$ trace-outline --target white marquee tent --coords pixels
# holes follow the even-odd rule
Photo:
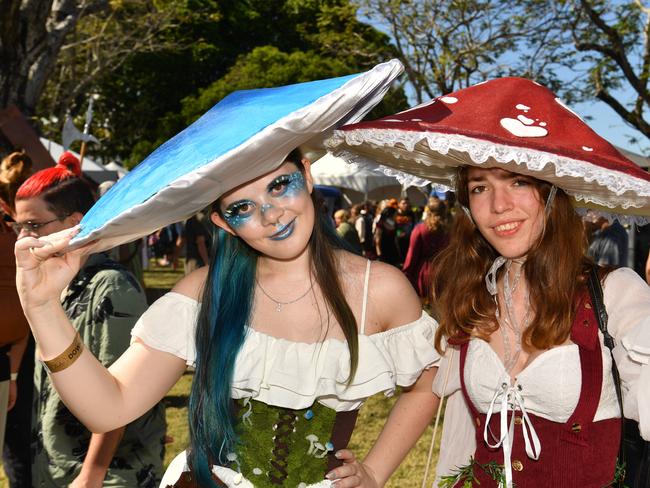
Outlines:
[[[426,195],[422,190],[412,187],[404,190],[397,180],[378,171],[357,168],[347,163],[342,159],[328,153],[313,163],[311,169],[315,184],[331,186],[339,188],[347,198],[348,203],[359,203],[367,199],[376,201],[388,198],[400,198],[405,192],[413,204],[422,205],[426,202]]]

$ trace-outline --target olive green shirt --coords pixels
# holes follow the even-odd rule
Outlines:
[[[131,329],[147,306],[144,291],[131,273],[102,254],[96,254],[91,256],[67,288],[62,299],[63,306],[74,327],[78,330],[86,347],[105,366],[112,364],[129,346]],[[35,372],[35,391],[32,423],[33,487],[66,488],[79,473],[87,451],[91,434],[67,409],[56,392],[42,364],[37,361]],[[128,425],[107,472],[104,487],[145,488],[157,488],[161,477],[166,427],[164,407],[162,401],[141,417]],[[85,390],[80,386],[78,394],[83,395]]]

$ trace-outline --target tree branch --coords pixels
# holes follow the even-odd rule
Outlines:
[[[637,114],[628,110],[602,86],[602,82],[600,73],[596,72],[594,77],[596,92],[595,91],[596,97],[608,105],[625,121],[645,135],[645,136],[650,138],[650,125],[641,117]]]
[[[650,103],[650,99],[644,85],[639,79],[633,69],[626,54],[623,42],[617,31],[606,23],[597,12],[593,9],[588,0],[580,0],[580,4],[591,20],[609,39],[613,48],[607,48],[594,43],[580,43],[580,45],[598,47],[595,50],[610,57],[621,69],[624,75],[634,90],[643,98],[646,103]],[[584,50],[579,47],[579,43],[575,45],[578,50]]]

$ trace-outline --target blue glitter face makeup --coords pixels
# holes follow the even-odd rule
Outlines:
[[[236,229],[240,227],[250,219],[253,215],[256,205],[255,203],[249,200],[240,200],[228,206],[223,215],[224,220],[229,224],[231,228]]]
[[[237,230],[250,221],[255,215],[258,208],[261,216],[263,216],[268,212],[277,207],[282,207],[288,200],[299,197],[306,191],[306,186],[305,179],[301,171],[298,170],[292,173],[280,175],[273,179],[266,187],[266,195],[264,195],[257,201],[246,199],[239,200],[229,205],[223,212],[223,218],[233,230]]]
[[[305,190],[305,180],[302,172],[298,170],[292,173],[281,175],[274,179],[268,186],[269,194],[276,197],[282,197],[293,198]]]

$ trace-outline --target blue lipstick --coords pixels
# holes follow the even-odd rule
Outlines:
[[[277,232],[270,237],[271,241],[272,240],[278,241],[286,239],[291,236],[294,230],[295,226],[295,217],[293,220],[284,226]]]

